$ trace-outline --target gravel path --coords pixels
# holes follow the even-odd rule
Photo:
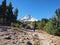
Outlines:
[[[12,27],[2,26],[0,26],[0,45],[60,45],[60,37],[47,34],[48,33],[40,32],[40,33],[37,31],[35,32],[31,30],[25,30],[27,29],[24,30]],[[4,28],[4,29],[3,30],[3,28]],[[6,30],[5,31],[5,29],[6,29]]]

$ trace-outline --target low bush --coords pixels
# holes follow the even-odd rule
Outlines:
[[[60,24],[58,20],[54,17],[55,18],[50,19],[49,21],[44,28],[44,32],[45,31],[50,34],[55,35],[59,35],[60,37]]]

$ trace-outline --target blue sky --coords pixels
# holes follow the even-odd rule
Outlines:
[[[53,16],[54,14],[55,16],[55,10],[58,8],[60,8],[60,0],[7,0],[7,4],[8,6],[9,2],[12,2],[14,9],[17,8],[19,9],[18,18],[19,19],[23,17],[24,15],[28,14],[40,20],[43,18],[49,18]],[[0,4],[2,1],[3,0],[0,0]]]

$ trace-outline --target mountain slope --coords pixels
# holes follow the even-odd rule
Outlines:
[[[39,21],[37,19],[29,15],[26,15],[22,17],[21,20],[24,21]]]

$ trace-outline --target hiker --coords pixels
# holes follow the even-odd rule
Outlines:
[[[32,26],[32,28],[34,31],[35,33],[35,26]]]
[[[34,27],[34,33],[35,31],[35,25]]]

